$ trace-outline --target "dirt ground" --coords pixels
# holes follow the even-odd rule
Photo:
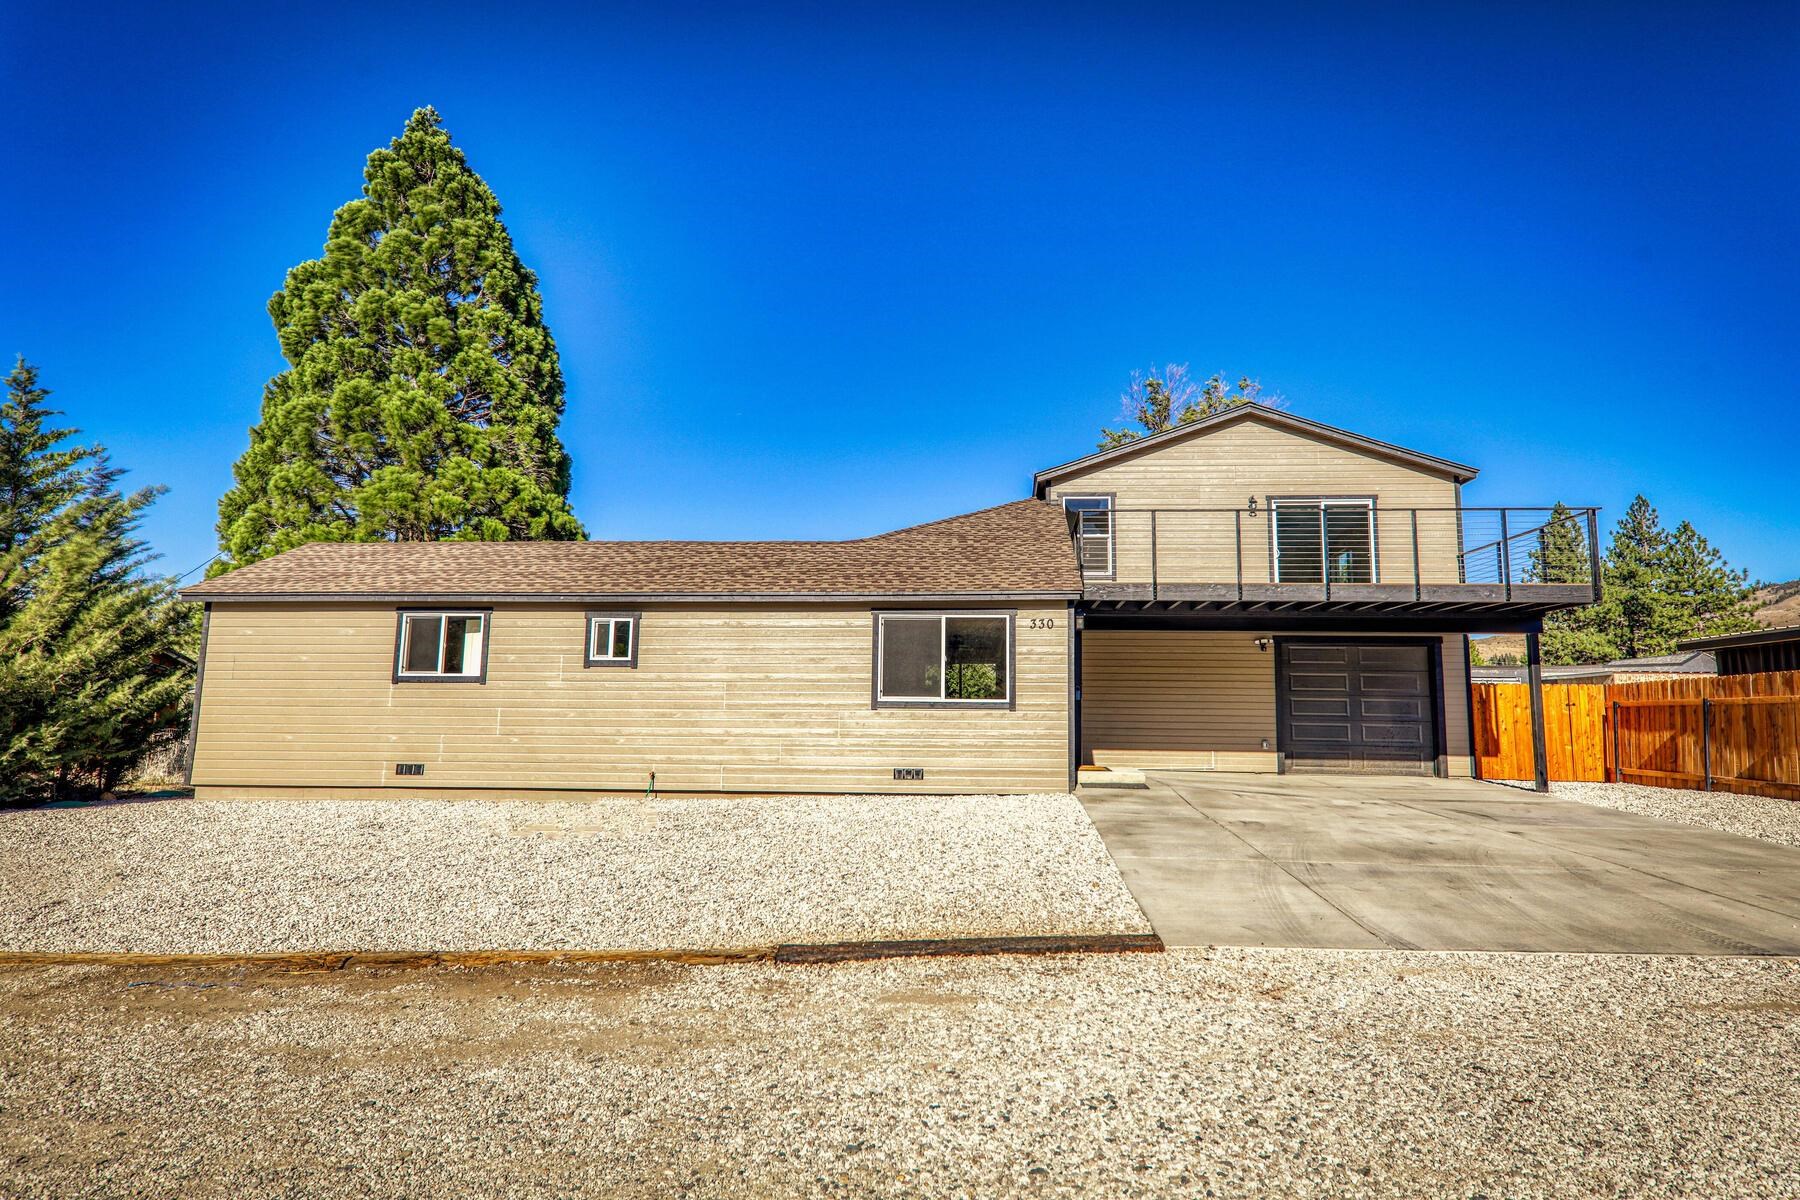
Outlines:
[[[0,970],[0,1195],[9,1196],[1094,1196],[1589,1195],[1800,1196],[1800,1114],[1791,1101],[1800,1059],[1800,962],[1792,960],[1241,950],[1140,955],[914,960],[820,966],[610,966],[286,973],[156,968],[50,967]]]

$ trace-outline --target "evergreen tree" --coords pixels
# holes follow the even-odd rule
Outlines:
[[[1548,583],[1586,583],[1591,572],[1586,535],[1581,522],[1566,505],[1559,501],[1554,504],[1538,534],[1538,543],[1530,552],[1525,579],[1529,582]]]
[[[1615,529],[1604,563],[1605,597],[1597,613],[1621,657],[1633,658],[1665,653],[1672,649],[1679,626],[1664,580],[1668,538],[1656,510],[1643,495],[1637,495]]]
[[[1525,578],[1530,583],[1587,583],[1592,573],[1587,534],[1580,519],[1561,501],[1556,502],[1539,533],[1538,544],[1531,552]],[[1619,655],[1609,635],[1595,624],[1595,611],[1592,607],[1552,612],[1545,619],[1540,651],[1545,663],[1558,664],[1606,661]]]
[[[400,137],[368,158],[363,195],[335,213],[321,258],[295,266],[268,305],[289,368],[269,382],[249,448],[234,468],[237,484],[220,503],[221,558],[213,574],[313,541],[575,539],[585,536],[568,503],[570,463],[555,433],[565,393],[556,348],[544,320],[536,278],[516,254],[495,196],[444,131],[435,110],[415,111]]]
[[[1674,653],[1676,642],[1685,638],[1744,631],[1757,628],[1746,572],[1732,570],[1719,552],[1685,520],[1672,533],[1664,529],[1656,509],[1641,495],[1636,497],[1614,530],[1602,564],[1603,598],[1597,605],[1552,614],[1545,622],[1543,653],[1547,662],[1579,663]],[[1569,545],[1545,543],[1541,556],[1534,554],[1533,570],[1542,569],[1548,582],[1556,563],[1572,557]]]
[[[45,421],[54,414],[44,406],[49,393],[39,386],[37,369],[20,357],[4,381],[8,396],[0,405],[0,570],[25,547],[33,532],[42,526],[50,515],[70,503],[82,490],[79,468],[93,453],[84,447],[56,448],[75,432],[68,429],[45,429]],[[0,591],[0,620],[14,610],[18,601],[11,591]]]
[[[1140,428],[1103,429],[1099,449],[1108,449],[1201,419],[1206,416],[1261,399],[1261,383],[1247,377],[1240,378],[1234,388],[1217,374],[1200,384],[1191,379],[1188,364],[1169,364],[1161,370],[1133,371],[1129,385],[1120,398],[1122,412]],[[1279,396],[1262,402],[1280,404]]]
[[[134,531],[161,489],[147,488],[125,496],[116,488],[119,474],[96,447],[56,448],[73,431],[45,429],[50,412],[35,373],[23,360],[7,378],[8,398],[0,408],[0,486],[21,503],[6,515],[11,541],[0,555],[0,802],[44,799],[69,789],[108,789],[160,742],[181,734],[191,677],[178,650],[187,624],[174,601],[171,581],[143,577],[149,557]]]
[[[1669,537],[1665,548],[1664,587],[1673,600],[1679,626],[1676,638],[1718,636],[1758,629],[1747,571],[1732,571],[1720,553],[1684,519]]]

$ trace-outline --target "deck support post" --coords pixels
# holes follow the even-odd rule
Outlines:
[[[1529,694],[1530,698],[1535,790],[1541,794],[1549,791],[1540,637],[1539,632],[1529,632],[1526,637]]]

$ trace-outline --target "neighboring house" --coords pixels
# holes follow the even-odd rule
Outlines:
[[[1744,633],[1684,640],[1677,643],[1679,649],[1694,651],[1710,651],[1717,658],[1719,675],[1733,675],[1800,670],[1800,625],[1768,628]]]
[[[1474,469],[1252,404],[1039,473],[1034,498],[870,538],[838,542],[361,543],[309,545],[184,590],[208,608],[190,773],[201,795],[362,794],[380,786],[463,794],[645,791],[722,792],[1028,792],[1066,789],[1079,763],[1249,771],[1344,771],[1471,774],[1466,634],[1537,631],[1546,612],[1592,600],[1593,581],[1535,582],[1533,561],[1548,509],[1464,509],[1459,491]],[[1593,546],[1594,510],[1575,514]]]
[[[1621,684],[1695,675],[1713,675],[1718,673],[1714,656],[1708,652],[1688,650],[1668,655],[1613,660],[1604,663],[1545,666],[1541,669],[1544,683]],[[1479,683],[1528,683],[1529,668],[1524,665],[1484,665],[1470,668],[1471,681]]]

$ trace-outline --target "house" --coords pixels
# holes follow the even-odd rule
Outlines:
[[[1714,654],[1696,650],[1683,650],[1673,654],[1612,660],[1603,663],[1545,666],[1541,673],[1543,682],[1559,684],[1618,684],[1649,681],[1674,677],[1718,674]],[[1529,681],[1530,668],[1524,665],[1485,665],[1471,667],[1471,681],[1478,683],[1524,683]]]
[[[1746,633],[1689,639],[1677,642],[1678,649],[1691,652],[1709,652],[1717,659],[1717,670],[1722,676],[1800,670],[1800,626],[1767,627]]]
[[[1463,507],[1460,489],[1475,469],[1252,404],[1040,472],[1028,499],[879,536],[840,542],[369,543],[308,545],[184,590],[207,609],[190,776],[200,795],[363,795],[378,787],[461,795],[638,792],[1027,792],[1067,789],[1079,764],[1238,770],[1471,774],[1466,634],[1523,631],[1534,646],[1544,613],[1594,599],[1594,580],[1538,582],[1532,564],[1550,510]],[[1594,510],[1573,515],[1594,545]]]

